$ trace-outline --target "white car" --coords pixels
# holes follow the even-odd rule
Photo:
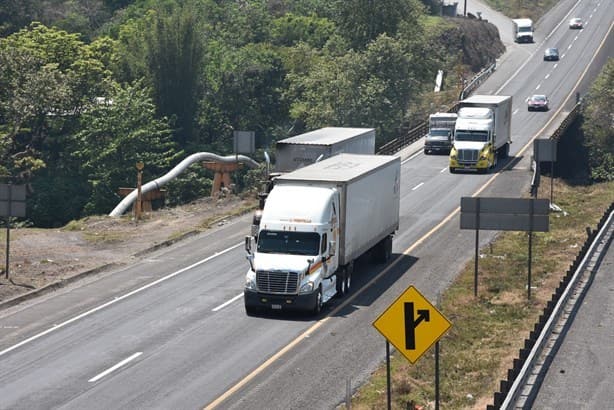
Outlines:
[[[582,29],[583,27],[583,22],[581,18],[579,18],[575,17],[577,18],[572,18],[569,22],[569,27],[572,29]]]

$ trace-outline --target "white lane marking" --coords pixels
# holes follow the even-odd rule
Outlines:
[[[123,360],[110,368],[106,370],[94,377],[87,381],[90,383],[93,383],[121,367],[140,356],[143,352],[138,352]]]
[[[568,50],[572,48],[572,44],[569,44],[567,48]]]
[[[539,89],[541,86],[541,84],[538,84],[535,89],[535,90],[539,90]]]
[[[419,183],[417,186],[416,185],[413,189],[412,187],[412,191],[413,191],[419,188],[423,185],[424,185],[424,182]]]
[[[579,36],[580,35],[576,35],[573,41],[574,41],[578,40]]]
[[[442,173],[448,170],[448,167],[443,168],[440,172],[441,173]]]
[[[109,306],[117,302],[127,298],[174,277],[182,273],[209,261],[234,249],[243,245],[243,243],[237,244],[214,254],[189,266],[183,268],[157,280],[130,292],[89,310],[64,322],[55,325],[49,329],[46,330],[20,342],[4,350],[0,351],[0,357],[16,349],[40,338],[52,332],[68,325],[88,316]]]
[[[561,57],[562,60],[566,55],[567,54],[562,54]]]
[[[517,107],[517,109],[513,111],[512,115],[516,115],[518,113],[519,109]]]
[[[556,69],[558,65],[558,63],[556,63],[553,67],[553,69]]]
[[[550,73],[546,75],[545,78],[546,80],[550,77]]]
[[[213,312],[215,312],[222,309],[223,308],[237,300],[243,296],[243,293],[240,294],[236,296],[224,303],[212,309]]]

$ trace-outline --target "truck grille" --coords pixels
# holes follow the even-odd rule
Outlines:
[[[458,159],[459,163],[472,164],[473,164],[477,163],[478,157],[478,150],[470,149],[462,149],[458,150]]]
[[[258,290],[262,292],[278,294],[296,294],[298,290],[299,274],[294,272],[262,271],[258,271],[256,277]]]

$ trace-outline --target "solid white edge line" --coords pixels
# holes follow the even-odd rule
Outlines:
[[[228,252],[244,244],[239,242],[239,244],[232,246],[195,263],[179,270],[130,292],[89,310],[70,319],[54,326],[50,328],[1,351],[0,352],[0,357],[7,353],[38,339],[52,332],[68,325],[90,315],[111,305],[165,281],[202,264],[207,262],[212,259]]]
[[[240,294],[236,296],[224,303],[212,309],[213,312],[215,312],[222,309],[223,308],[237,300],[243,296],[243,293]]]
[[[440,172],[441,173],[446,172],[444,171],[448,170],[448,167],[443,168]]]
[[[413,191],[419,188],[423,185],[424,185],[424,182],[422,182],[420,183],[413,188],[412,187],[412,191]]]
[[[138,352],[123,360],[110,368],[106,370],[94,377],[87,381],[90,383],[93,383],[121,367],[140,356],[143,352]]]

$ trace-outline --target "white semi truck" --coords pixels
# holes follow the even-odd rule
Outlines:
[[[485,172],[490,168],[496,167],[498,158],[506,158],[509,154],[509,150],[511,142],[511,128],[512,96],[483,95],[475,95],[460,101],[457,120],[455,125],[454,142],[449,158],[449,170],[452,174],[458,170],[465,170]]]
[[[371,155],[375,154],[375,129],[371,128],[326,127],[277,141],[276,147],[274,173],[269,174],[259,195],[260,199],[259,208],[254,214],[251,231],[256,238],[263,207],[269,192],[272,187],[272,179],[284,173],[290,172],[302,167],[341,153],[367,154]]]
[[[299,168],[340,153],[375,154],[375,130],[370,128],[326,127],[281,140],[276,142],[276,152],[275,171],[281,173],[289,172]]]
[[[457,117],[457,113],[437,113],[429,115],[429,128],[428,133],[425,138],[424,151],[425,154],[444,152],[448,154],[452,146],[454,130]]]
[[[513,32],[513,37],[514,41],[519,43],[523,42],[532,43],[533,41],[533,35],[534,31],[533,24],[532,20],[527,18],[521,18],[512,20]]]
[[[376,261],[383,263],[390,258],[392,251],[392,238],[399,226],[400,186],[400,156],[339,154],[330,158],[275,178],[273,187],[265,203],[259,227],[257,243],[251,235],[246,237],[245,246],[250,267],[246,275],[244,294],[246,314],[252,314],[259,309],[302,310],[319,313],[323,305],[335,295],[343,295],[349,290],[355,261],[369,250]]]

